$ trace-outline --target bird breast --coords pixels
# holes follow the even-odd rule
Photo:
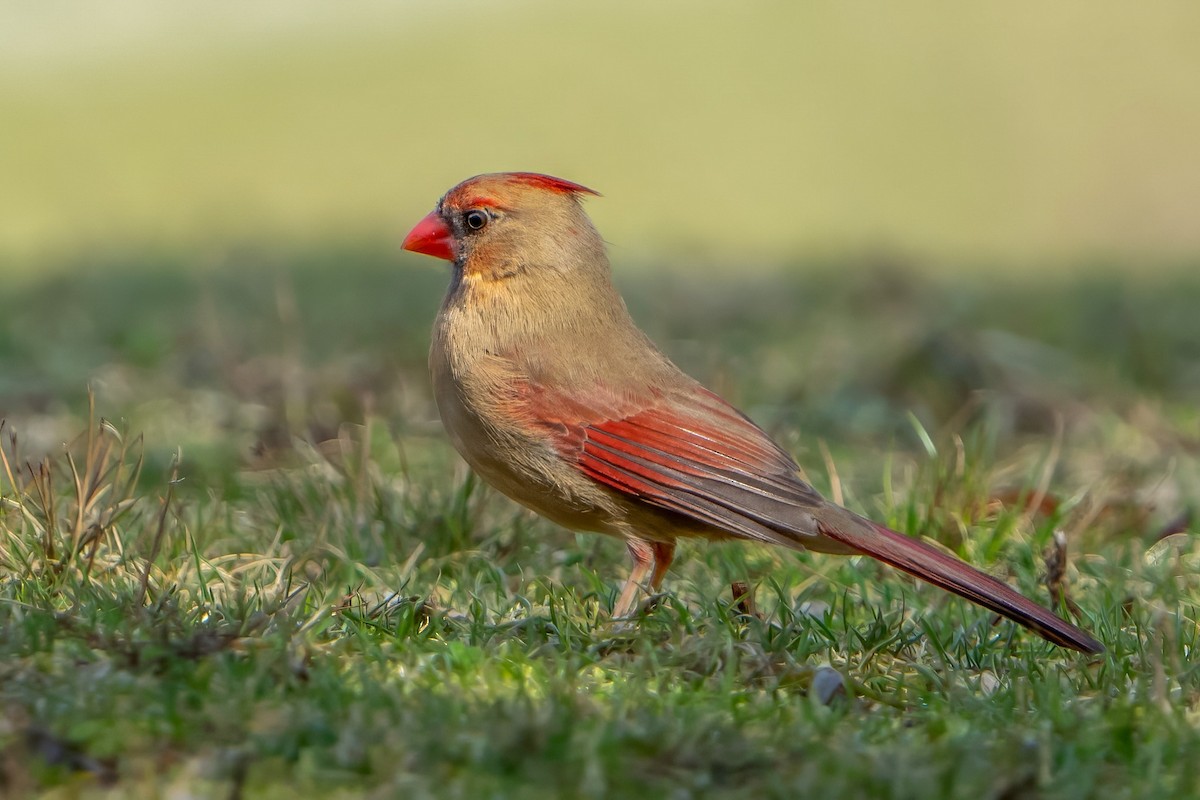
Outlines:
[[[520,379],[517,363],[500,349],[506,345],[493,336],[489,322],[479,318],[479,309],[448,302],[436,322],[430,354],[430,372],[439,415],[455,449],[481,478],[510,498],[569,529],[627,535],[627,526],[617,505],[608,494],[564,462],[544,433],[539,433],[515,403],[518,398],[512,389]]]

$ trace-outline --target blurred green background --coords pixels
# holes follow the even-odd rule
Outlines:
[[[66,264],[95,249],[166,248],[209,257],[236,242],[309,243],[340,239],[396,241],[448,186],[474,173],[507,169],[543,170],[588,184],[607,195],[590,208],[620,261],[635,253],[745,267],[808,255],[887,250],[954,271],[1002,261],[1008,267],[1137,256],[1160,263],[1195,254],[1200,238],[1195,212],[1200,196],[1200,7],[1193,3],[1058,3],[1019,10],[996,2],[915,4],[431,2],[200,2],[5,0],[0,13],[0,252],[6,276]]]
[[[54,447],[77,423],[89,383],[103,412],[148,433],[153,448],[186,444],[192,461],[215,449],[224,473],[252,447],[286,446],[292,434],[321,438],[374,410],[409,438],[417,428],[441,444],[423,366],[428,329],[447,279],[443,263],[399,251],[401,237],[453,183],[482,171],[521,169],[559,174],[605,193],[588,202],[635,314],[676,360],[778,430],[861,435],[876,454],[912,411],[935,430],[981,390],[1030,395],[1112,402],[1123,391],[1180,400],[1200,389],[1195,268],[1200,239],[1200,5],[1059,3],[1014,14],[1007,4],[916,4],[429,2],[197,2],[10,0],[0,7],[0,414],[20,423],[32,443]]]

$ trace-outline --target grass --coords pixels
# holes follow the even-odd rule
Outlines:
[[[1175,798],[1200,794],[1196,604],[1200,596],[1200,552],[1187,532],[1198,501],[1200,285],[1193,272],[1132,285],[1111,274],[1078,272],[1056,284],[920,278],[896,266],[842,263],[699,286],[685,274],[621,272],[635,314],[682,364],[738,402],[797,453],[817,488],[910,533],[931,536],[1047,603],[1055,531],[1066,534],[1066,567],[1058,584],[1109,651],[1095,660],[1059,650],[979,610],[868,562],[731,545],[685,545],[665,589],[634,627],[614,626],[607,617],[626,564],[618,542],[558,530],[483,489],[452,455],[436,421],[422,364],[429,325],[446,276],[365,249],[335,248],[294,253],[242,252],[204,271],[175,268],[185,258],[143,254],[78,265],[22,289],[0,334],[0,407],[5,408],[0,476],[0,783],[11,796],[207,796],[616,797],[769,796]],[[735,604],[730,586],[748,582],[756,614]]]

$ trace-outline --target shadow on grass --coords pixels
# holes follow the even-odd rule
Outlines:
[[[1118,407],[1141,401],[1175,403],[1200,392],[1200,270],[1141,279],[1109,269],[1035,281],[1004,277],[925,278],[890,262],[786,264],[776,271],[692,273],[622,264],[617,274],[634,315],[681,366],[735,401],[771,431],[799,429],[834,439],[907,436],[909,411],[931,429],[985,406],[1003,417],[1007,429],[1045,434],[1054,431],[1056,417],[1090,406]],[[64,266],[42,282],[15,288],[8,296],[0,336],[0,416],[18,419],[83,411],[88,381],[95,384],[102,412],[151,427],[174,406],[188,408],[193,422],[234,431],[244,444],[267,449],[285,447],[294,433],[327,439],[344,420],[361,421],[367,411],[398,421],[433,419],[425,370],[428,331],[448,279],[443,265],[382,250],[333,246],[299,253],[246,250],[200,265],[180,255],[111,256]]]

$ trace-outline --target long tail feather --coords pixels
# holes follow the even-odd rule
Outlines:
[[[854,549],[1004,616],[1029,629],[1056,645],[1092,654],[1103,652],[1104,646],[1082,630],[1060,618],[1047,609],[1026,598],[1001,581],[917,539],[904,535],[871,521],[846,512],[833,519],[821,515],[817,521],[821,533]]]

